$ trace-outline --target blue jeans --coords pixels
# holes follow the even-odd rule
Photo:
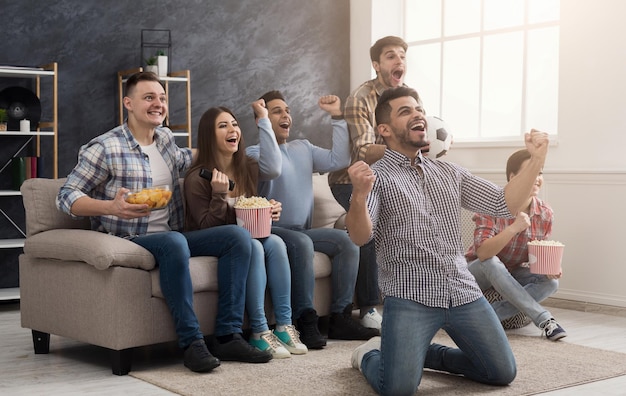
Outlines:
[[[290,325],[292,317],[290,301],[291,295],[291,279],[289,263],[285,245],[281,238],[275,235],[271,235],[267,238],[252,240],[252,257],[247,285],[246,304],[252,332],[260,333],[269,329],[264,307],[266,288],[268,284],[277,325]]]
[[[409,300],[386,296],[384,300],[384,312],[382,326],[381,350],[375,349],[365,354],[361,363],[361,369],[368,382],[376,392],[382,395],[414,395],[421,381],[423,368],[427,368],[461,375],[476,381],[493,385],[507,385],[516,377],[516,366],[515,359],[504,331],[492,308],[484,297],[467,304],[446,309],[429,307]],[[455,348],[430,342],[439,329],[444,329],[459,348]]]
[[[315,275],[313,263],[314,251],[324,253],[330,257],[332,265],[332,290],[331,313],[341,313],[353,300],[358,268],[358,258],[359,252],[358,248],[350,239],[346,231],[332,228],[298,229],[290,229],[274,226],[271,232],[281,237],[285,243],[291,268],[292,290],[292,307],[294,319],[298,319],[305,309],[314,309],[313,300],[315,281]]]
[[[360,247],[359,266],[355,292],[357,304],[361,307],[372,307],[380,304],[380,295],[378,285],[378,271],[376,259],[375,243],[374,238],[367,243]],[[335,184],[331,186],[331,190],[337,202],[347,211],[349,210],[352,188],[352,184]]]
[[[492,286],[505,299],[491,304],[500,320],[508,319],[521,311],[530,317],[536,326],[552,317],[551,313],[544,308],[539,303],[557,291],[558,287],[558,280],[548,278],[544,275],[530,273],[529,268],[519,267],[510,272],[496,255],[495,256],[484,261],[476,259],[469,264],[469,269],[476,279],[477,283],[483,291]]]
[[[225,225],[185,233],[173,232],[154,233],[136,237],[132,241],[145,248],[153,255],[159,268],[160,286],[173,318],[179,345],[183,349],[195,340],[203,338],[193,307],[193,291],[189,267],[189,258],[197,256],[218,256],[218,277],[219,293],[218,310],[214,335],[219,336],[242,332],[242,328],[245,304],[246,285],[250,266],[251,248],[251,240],[249,232],[236,225]]]

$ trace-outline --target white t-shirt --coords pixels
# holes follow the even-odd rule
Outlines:
[[[171,175],[171,173],[166,163],[156,147],[156,143],[154,142],[147,146],[141,146],[142,150],[149,158],[149,162],[151,170],[153,186],[168,185],[172,191],[173,189]],[[169,217],[169,206],[167,206],[163,209],[157,210],[153,210],[149,217],[149,223],[147,233],[154,233],[158,232],[171,231],[168,223]]]

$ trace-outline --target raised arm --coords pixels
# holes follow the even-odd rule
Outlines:
[[[318,102],[321,109],[330,114],[332,118],[332,147],[330,150],[313,145],[313,167],[315,172],[325,172],[337,170],[345,168],[350,165],[350,149],[347,125],[343,117],[341,110],[341,100],[335,95],[327,95],[321,97]]]
[[[264,100],[260,99],[252,103],[252,107],[255,113],[259,134],[259,147],[258,156],[254,157],[258,161],[259,167],[259,180],[270,180],[280,176],[282,167],[282,158],[278,144],[270,122],[268,116],[268,111]]]
[[[531,155],[527,166],[525,167],[506,184],[505,189],[505,200],[508,208],[511,213],[518,213],[527,201],[538,174],[541,172],[544,166],[549,144],[548,134],[533,129],[530,133],[525,133],[525,141],[526,147]]]
[[[372,189],[375,180],[375,176],[369,166],[363,161],[357,161],[347,169],[353,186],[352,196],[349,209],[346,218],[346,225],[351,240],[356,244],[361,246],[368,242],[371,238],[373,228],[372,223],[367,206],[367,198]]]

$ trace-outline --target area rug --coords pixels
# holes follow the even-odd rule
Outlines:
[[[192,373],[182,365],[182,356],[171,356],[166,359],[149,359],[139,364],[129,375],[181,395],[214,395],[218,396],[249,395],[273,396],[288,395],[375,395],[359,371],[352,368],[350,360],[353,349],[363,342],[330,340],[326,348],[286,359],[276,359],[266,364],[248,364],[233,362],[224,362],[212,372],[203,374]],[[609,378],[626,374],[626,354],[608,351],[571,344],[563,341],[553,342],[542,338],[508,334],[509,339],[517,361],[518,373],[514,382],[508,386],[498,387],[481,384],[454,375],[426,370],[418,391],[418,395],[460,395],[465,396],[490,394],[495,395],[531,395]],[[435,337],[436,342],[448,345],[455,345],[444,332]]]

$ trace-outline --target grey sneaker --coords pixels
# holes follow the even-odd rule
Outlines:
[[[552,318],[539,325],[548,340],[557,341],[562,338],[566,337],[567,335],[566,331],[558,324],[554,318]]]
[[[208,350],[204,340],[203,339],[199,339],[192,342],[184,352],[184,365],[192,371],[197,372],[208,372],[220,365],[220,360],[211,355]]]

